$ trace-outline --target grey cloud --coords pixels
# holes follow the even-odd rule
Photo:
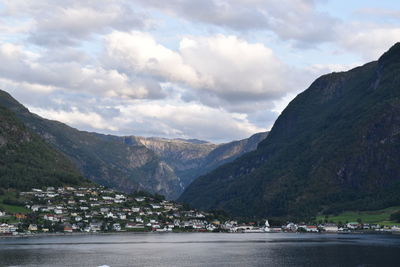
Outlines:
[[[304,46],[304,45],[334,40],[336,34],[335,30],[340,21],[332,17],[328,14],[317,11],[316,6],[316,1],[302,0],[269,0],[257,1],[235,0],[230,1],[212,0],[193,1],[191,0],[171,0],[167,1],[147,0],[134,0],[144,6],[149,6],[194,22],[201,22],[240,31],[259,30],[268,30],[273,32],[281,38],[285,40],[293,40]]]
[[[393,20],[395,21],[400,20],[400,10],[398,9],[378,8],[364,8],[356,11],[355,14],[368,17],[369,18],[372,16],[382,19],[382,18],[386,20]]]
[[[134,29],[144,29],[150,27],[152,23],[143,12],[135,11],[129,3],[129,1],[122,0],[110,1],[103,0],[95,1],[80,1],[76,0],[54,1],[49,0],[45,1],[16,1],[5,1],[5,11],[1,12],[3,16],[20,17],[31,20],[31,26],[29,32],[28,41],[40,46],[53,47],[76,46],[83,40],[90,38],[95,34],[103,34],[111,30],[115,30],[128,31]]]
[[[265,126],[261,121],[258,128],[254,127],[244,118],[233,118],[230,113],[216,109],[204,107],[196,104],[183,105],[178,103],[166,105],[161,102],[133,102],[117,98],[111,98],[95,97],[90,94],[78,94],[71,92],[56,91],[49,94],[45,97],[38,95],[32,98],[25,94],[22,87],[10,91],[17,99],[26,105],[34,112],[46,118],[58,120],[78,129],[116,135],[131,135],[173,137],[206,139],[216,142],[224,142],[236,139],[241,139],[249,136],[255,132],[265,130]]]
[[[27,83],[23,86],[31,91],[52,91],[56,90],[73,91],[76,93],[90,93],[95,95],[130,98],[137,99],[157,99],[166,97],[165,93],[158,82],[144,77],[137,77],[134,75],[128,75],[100,65],[96,62],[91,61],[89,57],[82,52],[72,49],[58,50],[56,58],[47,55],[37,54],[24,50],[24,47],[18,46],[11,44],[0,44],[0,60],[2,63],[0,66],[0,78],[9,79],[17,83]],[[69,60],[60,60],[69,57]]]

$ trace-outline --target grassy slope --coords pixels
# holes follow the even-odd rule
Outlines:
[[[7,205],[2,203],[0,203],[0,209],[4,211],[8,214],[21,213],[27,213],[31,212],[30,210],[24,207],[20,206]]]
[[[8,192],[3,195],[0,195],[0,210],[5,211],[6,211],[7,214],[22,213],[29,213],[30,211],[30,210],[22,206],[10,205],[4,204],[3,201],[4,199],[8,199],[17,200],[16,196],[16,192]]]
[[[357,222],[360,218],[363,223],[377,224],[384,225],[398,225],[399,223],[390,220],[390,215],[397,211],[400,211],[400,206],[395,206],[384,209],[372,211],[346,211],[341,213],[337,215],[328,215],[330,216],[321,215],[316,217],[316,221],[323,221],[327,220],[330,222],[339,223],[339,222],[343,223],[350,222]]]

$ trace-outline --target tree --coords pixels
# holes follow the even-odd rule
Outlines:
[[[400,222],[400,211],[398,211],[396,212],[392,214],[391,213],[390,220],[398,222]]]

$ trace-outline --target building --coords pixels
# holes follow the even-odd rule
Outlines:
[[[38,226],[35,224],[30,224],[28,228],[29,231],[38,231]]]
[[[67,232],[72,233],[73,231],[73,229],[71,225],[69,224],[65,224],[64,227],[64,232]]]
[[[13,216],[15,216],[15,218],[19,220],[26,219],[27,217],[25,214],[21,213],[17,213]]]
[[[326,224],[322,226],[322,229],[326,231],[327,232],[338,232],[339,229],[337,225],[335,224]]]

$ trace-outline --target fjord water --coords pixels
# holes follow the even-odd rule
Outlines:
[[[26,238],[6,238],[0,239],[0,266],[7,266],[122,266],[400,266],[400,235],[310,234],[259,233],[249,234],[193,233],[158,233],[134,234],[88,235],[32,237]]]

